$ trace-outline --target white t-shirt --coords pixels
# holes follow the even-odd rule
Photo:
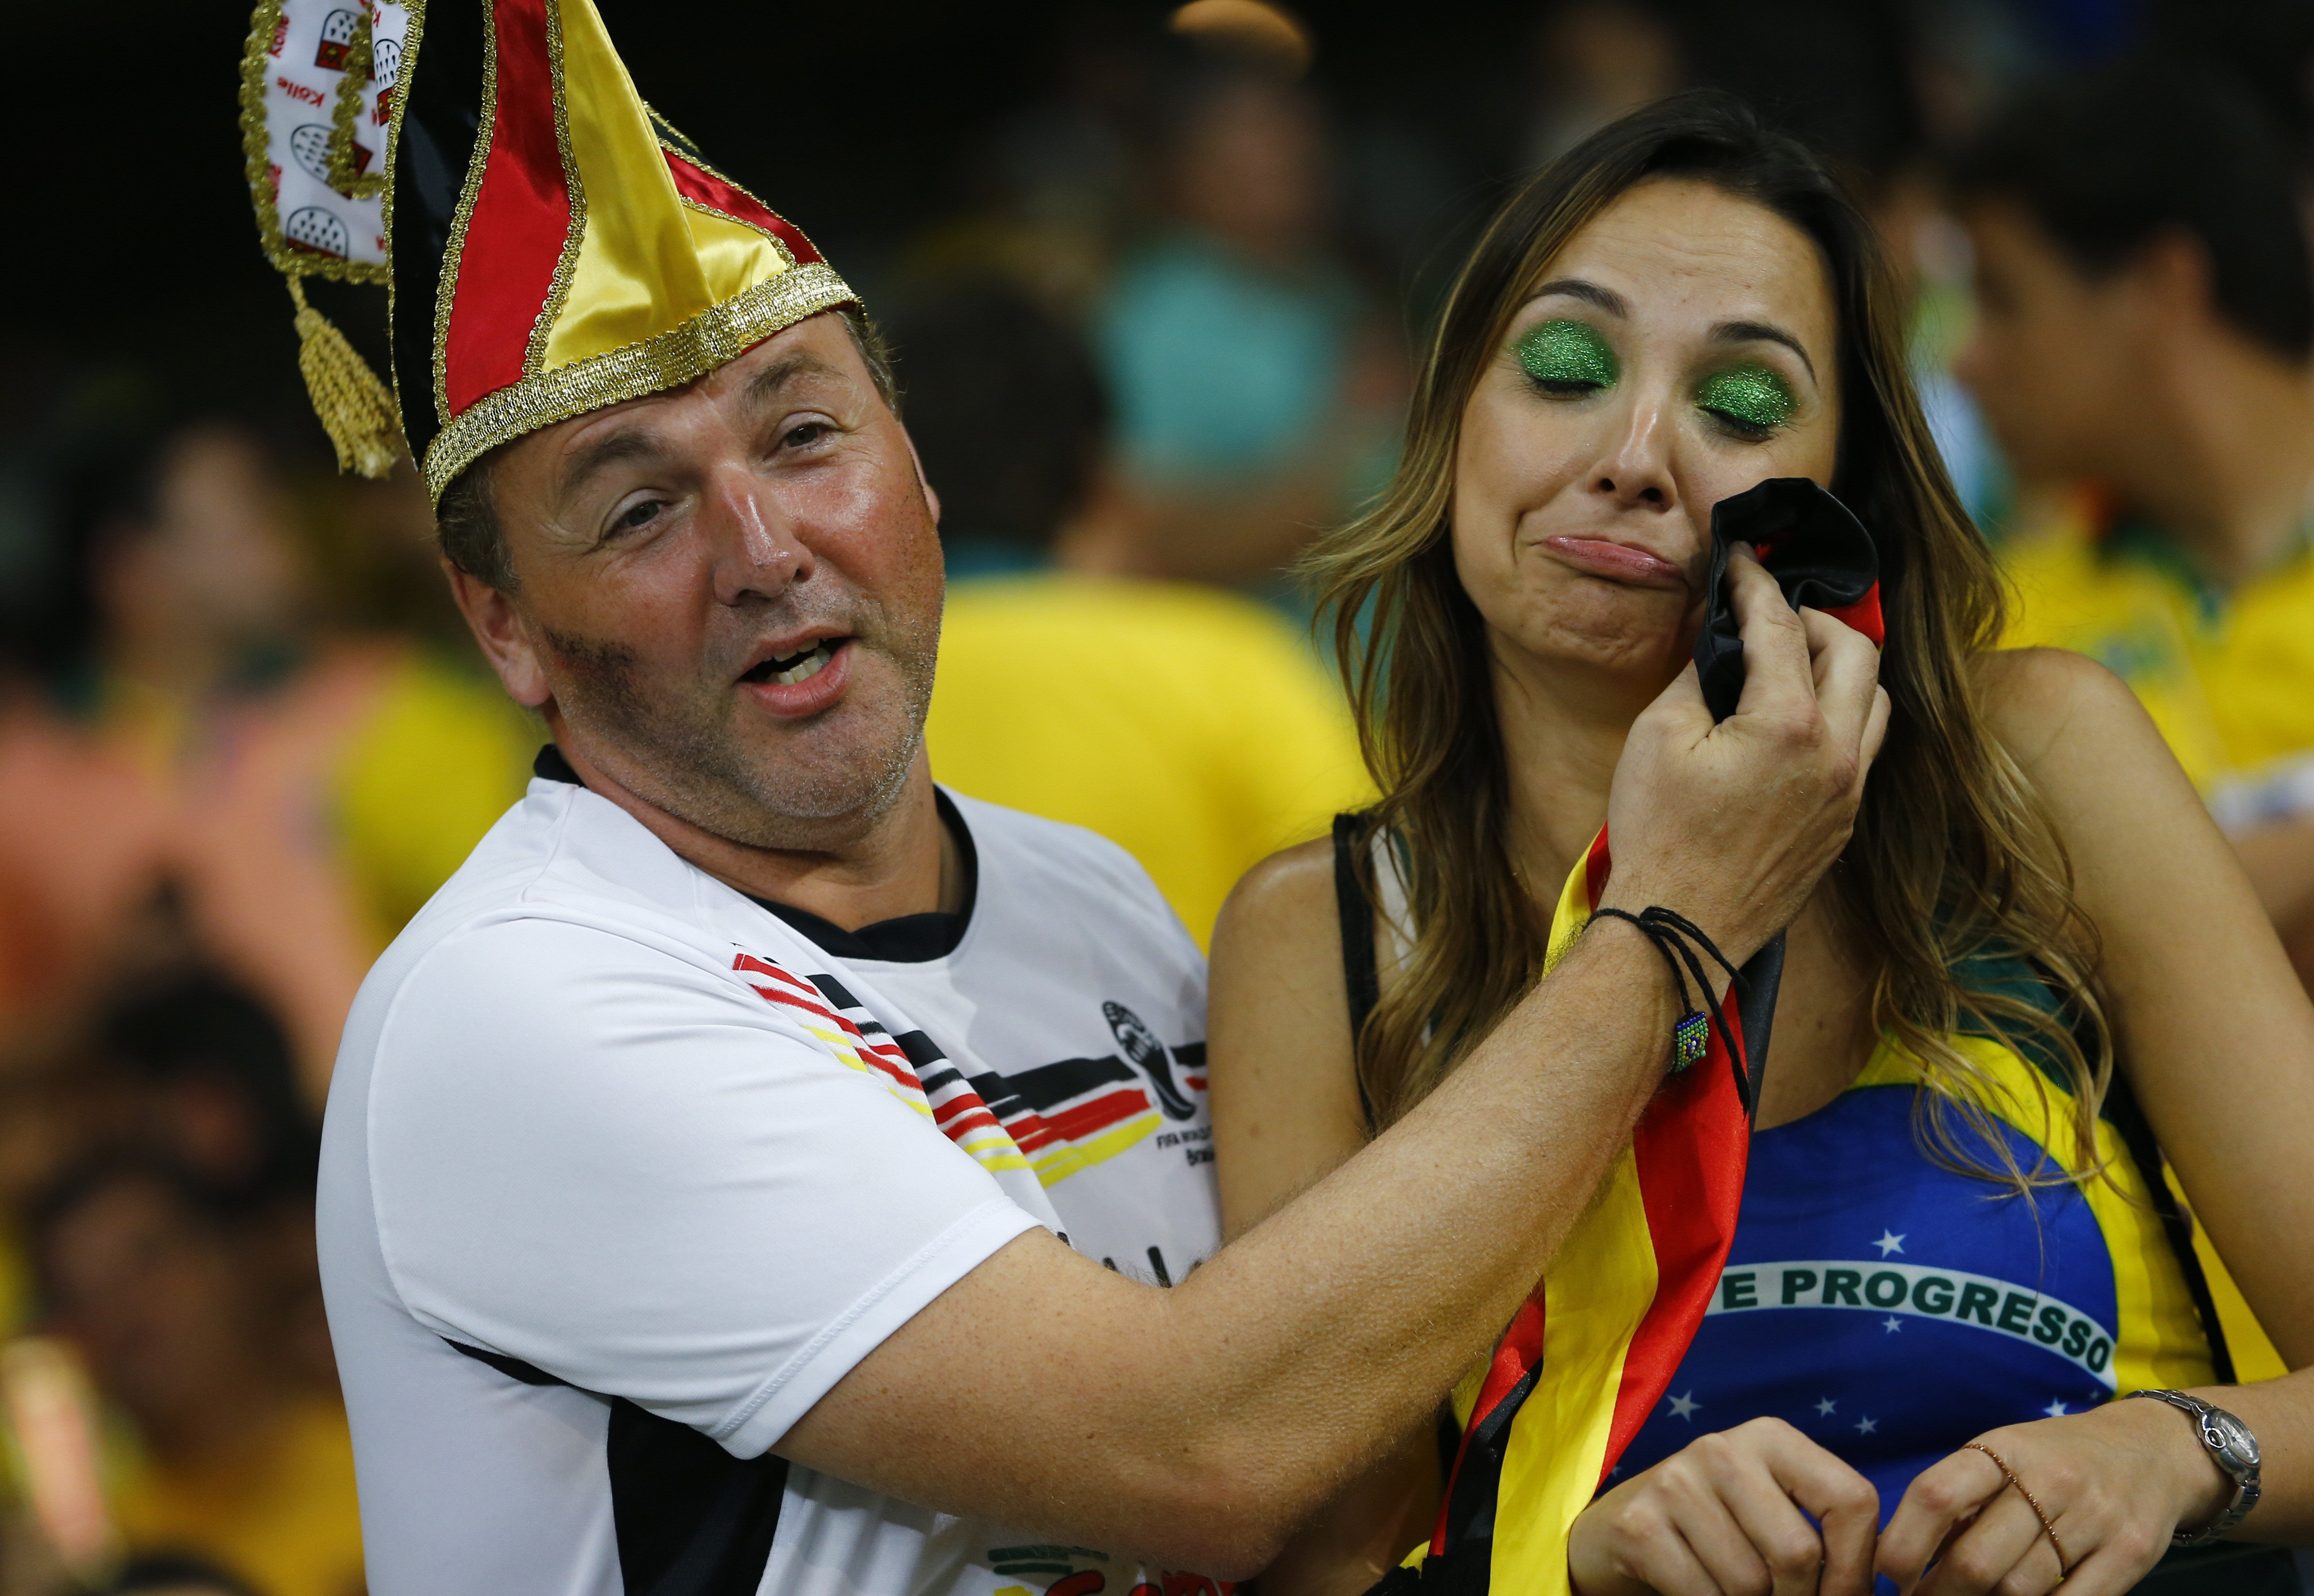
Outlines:
[[[1140,1278],[1179,1280],[1219,1244],[1203,1081],[1204,963],[1144,873],[1119,850],[1085,832],[942,794],[943,812],[977,860],[969,917],[921,916],[823,938],[865,957],[836,958],[778,914],[683,861],[625,812],[580,787],[542,777],[379,961],[353,1007],[331,1092],[318,1205],[323,1287],[356,1446],[370,1587],[376,1596],[822,1593],[837,1596],[1209,1589],[1083,1549],[930,1511],[787,1463],[766,1450],[882,1339],[1007,1241],[1038,1224]]]

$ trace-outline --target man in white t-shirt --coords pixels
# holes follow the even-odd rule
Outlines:
[[[382,1596],[481,1593],[1175,1596],[1254,1574],[1294,1525],[1434,1409],[1529,1290],[1661,1077],[1675,999],[1657,953],[1629,926],[1588,935],[1421,1107],[1261,1227],[1219,1252],[1204,1102],[1204,975],[1196,949],[1137,866],[1091,835],[941,793],[921,745],[942,597],[935,514],[852,296],[794,230],[718,174],[637,100],[586,0],[476,13],[437,0],[402,59],[391,169],[400,421],[434,493],[458,602],[503,683],[552,733],[531,789],[378,962],[349,1017],[328,1108],[319,1217],[324,1288],[357,1451],[371,1589]],[[1616,785],[1617,895],[1676,903],[1740,960],[1786,921],[1843,840],[1870,750],[1871,649],[1838,627],[1805,633],[1754,564],[1736,562],[1753,676],[1744,711],[1715,729],[1690,679],[1633,734]],[[314,18],[287,0],[287,60]]]
[[[1146,877],[1119,849],[1088,833],[929,789],[962,889],[949,905],[848,928],[790,904],[754,896],[692,867],[548,747],[531,790],[380,963],[350,1023],[331,1117],[322,1223],[333,1329],[355,1421],[375,1590],[991,1591],[1092,1568],[1130,1585],[1131,1561],[921,1509],[765,1453],[832,1384],[953,1280],[1031,1227],[1061,1232],[1082,1257],[1158,1284],[1186,1274],[1219,1245],[1202,1065],[1203,961]],[[731,1583],[664,1583],[694,1564]]]

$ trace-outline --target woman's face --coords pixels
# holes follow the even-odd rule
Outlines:
[[[1644,676],[1650,692],[1674,675],[1690,651],[1706,594],[1712,506],[1771,477],[1806,476],[1829,486],[1838,443],[1837,331],[1829,275],[1810,236],[1768,209],[1697,181],[1654,180],[1629,191],[1568,242],[1486,366],[1463,414],[1453,511],[1453,545],[1461,580],[1489,628],[1492,655],[1502,663],[1562,663]]]

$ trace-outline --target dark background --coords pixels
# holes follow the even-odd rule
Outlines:
[[[294,384],[294,343],[282,286],[259,256],[243,180],[234,90],[247,15],[236,4],[95,5],[65,1],[13,8],[0,210],[13,223],[15,289],[0,306],[0,349],[13,377],[0,399],[0,429],[16,431],[73,372],[119,358],[253,395]],[[879,278],[911,236],[984,200],[990,137],[1023,109],[1060,92],[1081,65],[1161,48],[1167,4],[1049,0],[972,8],[929,0],[855,0],[846,5],[600,3],[640,90],[724,167],[798,222],[873,302]],[[1343,135],[1347,181],[1386,191],[1365,210],[1370,251],[1418,313],[1421,284],[1522,163],[1519,129],[1535,76],[1539,4],[1486,0],[1423,5],[1342,0],[1302,8],[1316,43],[1311,78]],[[1683,8],[1691,71],[1786,106],[1838,142],[1867,146],[1918,136],[1917,72],[1901,57],[1923,38],[1942,39],[1972,75],[1997,78],[2108,52],[2159,20],[2159,7],[2106,0],[1894,4],[1874,0],[1783,0]],[[2222,29],[2228,4],[2192,5],[2197,31]],[[361,313],[347,309],[348,331],[367,343]]]

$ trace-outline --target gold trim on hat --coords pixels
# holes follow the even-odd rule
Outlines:
[[[543,304],[526,346],[522,372],[526,378],[543,372],[548,344],[567,302],[587,224],[587,194],[570,142],[565,88],[561,16],[559,0],[544,0],[552,109],[559,158],[565,183],[569,220],[566,236]]]
[[[650,122],[655,140],[664,151],[673,154],[707,176],[734,190],[768,210],[770,207],[746,187],[709,163],[695,143],[646,101],[644,104],[647,119]]]
[[[340,281],[376,283],[391,281],[388,263],[358,262],[296,249],[284,239],[269,176],[271,162],[265,104],[265,89],[273,36],[281,21],[281,0],[258,0],[243,59],[239,96],[246,181],[252,193],[261,245],[269,261],[287,277],[319,276]]]
[[[678,194],[678,202],[685,209],[702,214],[748,230],[763,237],[772,247],[787,268],[792,269],[799,263],[788,243],[770,228],[697,200],[687,195]]]
[[[644,110],[652,127],[654,137],[663,152],[676,155],[707,176],[723,183],[769,212],[773,209],[752,190],[708,162],[694,143],[646,101]],[[794,260],[793,251],[785,240],[771,230],[684,196],[681,197],[684,204],[696,209],[751,228],[769,239],[787,260]],[[802,239],[807,248],[816,254],[820,253],[806,234],[790,218],[781,217]]]
[[[446,428],[452,414],[446,391],[446,344],[466,234],[495,138],[497,19],[495,6],[485,3],[481,107],[473,147],[459,199],[454,210],[440,271],[436,283],[434,326],[431,345],[430,376],[437,425]],[[397,118],[404,99],[397,95]]]
[[[858,301],[856,294],[822,261],[781,272],[663,333],[537,375],[489,393],[446,425],[427,450],[423,469],[430,498],[437,503],[450,483],[489,450],[563,419],[683,385],[736,358],[762,340],[819,312]]]
[[[398,294],[392,271],[395,184],[393,181],[404,115],[410,98],[407,89],[413,80],[423,42],[426,0],[403,0],[407,19],[396,91],[381,158],[381,170],[385,181],[381,200],[381,231],[387,242],[386,268],[388,350],[387,371],[398,414],[402,416],[405,445],[408,440],[407,409],[400,381],[401,351],[395,334],[395,311]]]

